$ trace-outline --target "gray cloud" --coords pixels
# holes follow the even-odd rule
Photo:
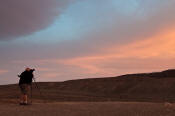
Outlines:
[[[69,4],[72,0],[27,0],[1,0],[0,3],[0,40],[6,40],[13,39],[18,37],[27,35],[32,34],[32,33],[43,29],[50,25],[54,20],[56,16],[58,16],[65,6]]]

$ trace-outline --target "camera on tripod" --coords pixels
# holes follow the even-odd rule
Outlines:
[[[36,70],[34,69],[32,69],[29,71],[33,72]]]

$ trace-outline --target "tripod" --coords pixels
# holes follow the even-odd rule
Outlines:
[[[36,79],[34,78],[32,78],[34,83],[40,94],[40,97],[43,98],[41,91],[37,83],[36,84]],[[32,83],[31,86],[31,104],[32,102],[32,97],[33,99],[32,94],[33,94],[32,89]]]

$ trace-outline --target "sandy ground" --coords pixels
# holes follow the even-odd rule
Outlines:
[[[149,103],[129,102],[78,102],[80,103],[74,102],[62,102],[58,103],[34,103],[31,105],[25,106],[21,106],[17,104],[7,104],[1,103],[0,106],[0,116],[175,116],[175,104],[167,103]]]

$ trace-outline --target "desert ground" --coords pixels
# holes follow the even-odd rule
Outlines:
[[[175,116],[175,70],[168,70],[161,72],[155,73],[126,75],[117,77],[99,78],[93,79],[89,79],[71,80],[63,82],[41,82],[32,84],[32,95],[29,91],[29,101],[33,100],[33,105],[21,106],[18,103],[20,92],[19,88],[17,84],[9,85],[0,85],[0,116]]]
[[[167,103],[158,103],[138,102],[56,102],[54,103],[34,103],[31,105],[25,106],[21,106],[17,104],[13,103],[1,103],[0,106],[0,116],[175,116],[175,104]]]

